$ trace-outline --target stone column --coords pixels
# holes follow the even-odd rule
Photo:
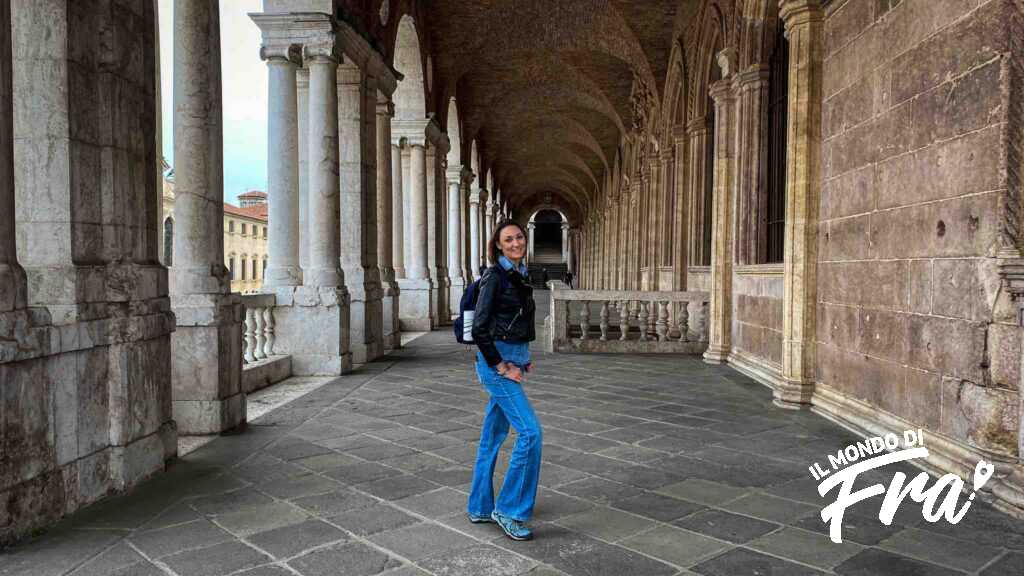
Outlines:
[[[399,322],[400,290],[396,280],[393,255],[395,244],[393,240],[394,229],[393,220],[394,193],[393,188],[394,168],[392,163],[394,155],[391,143],[391,121],[394,116],[394,104],[383,94],[378,92],[376,107],[377,201],[377,246],[378,260],[383,288],[383,342],[385,350],[397,349],[401,347],[401,342]]]
[[[308,210],[310,201],[308,192],[309,188],[308,150],[309,144],[308,102],[309,88],[309,69],[301,68],[296,71],[298,135],[298,150],[299,224],[299,256],[300,266],[304,271],[309,265],[309,226]]]
[[[460,252],[462,256],[460,264],[462,267],[462,273],[467,285],[473,277],[470,252],[472,240],[470,234],[469,195],[474,176],[473,172],[469,169],[464,167],[462,172],[463,176],[461,182],[460,190],[461,208],[460,220],[461,234]]]
[[[731,349],[732,216],[733,191],[734,183],[734,110],[735,96],[730,78],[724,78],[711,86],[710,92],[715,104],[715,125],[714,144],[715,148],[712,234],[711,277],[709,316],[709,346],[703,359],[709,363],[724,363]]]
[[[181,434],[211,434],[233,428],[246,420],[245,395],[241,388],[241,326],[243,311],[239,297],[230,293],[229,280],[223,261],[223,197],[221,75],[218,4],[203,0],[184,0],[174,3],[174,73],[175,222],[171,301],[178,323],[171,340],[173,399],[173,416]]]
[[[487,246],[493,234],[494,220],[494,191],[482,190],[482,193],[487,193],[487,198],[484,219],[485,219],[484,256],[488,267],[494,264],[491,260],[490,255],[490,251]]]
[[[450,310],[457,313],[465,282],[462,263],[463,259],[462,251],[461,224],[462,205],[461,198],[461,184],[464,179],[466,170],[457,165],[449,167],[446,174],[448,190],[448,240],[447,244],[448,258],[448,274],[450,285],[449,302]]]
[[[17,262],[15,223],[15,213],[13,123],[13,94],[12,71],[13,59],[11,34],[5,33],[0,39],[0,314],[25,308],[27,303],[26,280],[25,272]],[[10,2],[2,2],[0,6],[0,26],[6,31],[11,30]],[[0,331],[0,336],[9,337],[6,331]]]
[[[375,80],[353,63],[339,65],[337,83],[339,114],[338,118],[340,177],[340,261],[350,299],[350,348],[353,364],[363,364],[380,356],[383,350],[382,336],[383,330],[382,288],[377,258],[376,119],[377,86]]]
[[[392,255],[395,279],[406,278],[404,227],[405,218],[404,211],[405,202],[404,195],[404,186],[408,184],[403,179],[403,169],[401,147],[396,143],[392,143],[390,149],[391,156],[392,200]]]
[[[480,248],[481,244],[480,235],[480,192],[478,188],[470,192],[469,200],[470,254],[471,273],[474,280],[479,279],[480,277],[479,269],[480,265]]]
[[[790,47],[787,152],[786,224],[784,244],[783,361],[783,381],[775,393],[775,402],[784,405],[809,404],[814,388],[814,364],[815,360],[817,235],[821,184],[823,17],[818,0],[784,0],[779,8]]]
[[[528,235],[528,251],[527,262],[532,263],[534,259],[535,255],[534,240],[535,234],[535,230],[536,224],[532,221],[527,223]]]
[[[407,278],[399,283],[402,293],[400,313],[402,330],[413,331],[430,331],[433,326],[432,319],[434,315],[433,303],[434,293],[428,270],[428,226],[426,144],[423,140],[419,142],[410,142],[410,159],[408,211],[407,243],[409,247],[409,257],[406,263]]]
[[[308,160],[309,176],[309,235],[310,269],[304,278],[304,285],[319,287],[344,287],[344,277],[339,265],[339,241],[338,226],[339,194],[337,74],[338,56],[329,49],[307,46],[306,55],[310,72],[309,99],[309,156]]]
[[[562,261],[569,267],[569,256],[570,252],[569,245],[569,223],[561,223],[561,237],[562,257]]]
[[[290,44],[264,44],[261,50],[261,57],[267,61],[269,73],[268,118],[268,199],[269,257],[263,283],[264,288],[272,290],[276,286],[298,286],[303,282],[299,262],[299,177],[296,67],[301,61],[299,46]]]
[[[445,233],[447,214],[445,207],[446,201],[446,189],[443,172],[440,168],[447,153],[447,141],[436,136],[428,142],[426,149],[427,227],[427,261],[428,271],[432,286],[432,322],[435,327],[451,321],[447,314],[448,302],[447,253],[444,247],[446,239]]]
[[[403,238],[403,245],[404,259],[406,266],[406,272],[405,276],[409,277],[408,267],[411,261],[411,243],[412,234],[410,226],[410,216],[412,212],[410,207],[411,197],[411,147],[406,139],[400,146],[401,171],[403,211],[402,212],[403,216],[402,227],[405,232]]]
[[[409,214],[410,258],[407,267],[408,277],[414,279],[429,279],[427,245],[428,236],[427,221],[426,151],[424,144],[411,144],[411,152]]]
[[[687,163],[691,170],[689,179],[688,224],[688,232],[685,236],[692,242],[689,253],[693,257],[690,266],[703,266],[705,261],[703,242],[703,227],[709,224],[703,221],[705,199],[705,179],[713,177],[705,170],[707,146],[711,145],[709,138],[708,120],[705,116],[692,120],[687,126],[687,133],[689,140],[689,162]]]

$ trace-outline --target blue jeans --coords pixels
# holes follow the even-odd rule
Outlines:
[[[489,367],[478,352],[476,370],[479,378],[490,397],[484,417],[468,504],[468,512],[476,516],[489,516],[494,509],[500,514],[521,521],[529,520],[533,512],[540,472],[542,441],[542,428],[521,385],[513,380],[500,376],[494,368]],[[496,505],[493,488],[493,473],[500,448],[507,436],[510,426],[516,429],[517,439]],[[506,361],[523,367],[529,360],[528,344],[510,344],[500,341],[495,343]]]

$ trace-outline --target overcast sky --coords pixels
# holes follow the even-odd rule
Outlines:
[[[224,199],[237,204],[237,195],[249,189],[266,190],[267,104],[267,66],[259,59],[260,31],[246,14],[261,11],[262,0],[220,0],[221,40],[223,87],[224,155]],[[173,167],[173,0],[158,0],[159,8],[161,71],[161,88],[164,156]]]

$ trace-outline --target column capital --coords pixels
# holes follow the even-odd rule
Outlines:
[[[532,221],[531,221],[527,223],[527,229],[532,231],[533,230],[534,230],[536,226],[534,222]]]
[[[820,22],[823,18],[822,0],[780,0],[779,7],[779,16],[784,25],[787,37],[791,29],[797,26],[814,22]]]
[[[480,201],[480,195],[479,190],[475,190],[470,192],[469,197],[469,201],[471,205],[479,205]]]
[[[325,41],[314,43],[304,44],[302,56],[305,61],[310,62],[327,61],[336,64],[341,63],[341,56],[333,40],[331,41]]]
[[[727,103],[735,98],[735,93],[731,79],[724,78],[713,83],[709,88],[709,94],[714,101],[716,105],[726,104]]]
[[[476,175],[468,167],[462,166],[461,169],[461,185],[468,187],[474,180]]]
[[[460,184],[463,178],[463,166],[460,164],[456,164],[452,165],[448,165],[445,173],[448,184]]]
[[[260,58],[268,62],[268,64],[278,61],[286,61],[299,66],[302,66],[302,45],[293,43],[266,42],[260,46]]]
[[[770,77],[770,69],[767,65],[761,64],[753,64],[745,70],[734,75],[733,80],[734,86],[738,89],[742,89],[749,85],[765,84],[766,85]]]
[[[688,135],[692,136],[708,132],[708,120],[704,115],[690,120],[686,125],[686,131]]]
[[[376,105],[376,114],[379,116],[385,116],[389,118],[394,118],[395,114],[395,107],[394,102],[380,92],[378,92],[378,99]]]

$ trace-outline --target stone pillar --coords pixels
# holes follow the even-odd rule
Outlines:
[[[461,184],[465,177],[466,170],[459,166],[450,166],[446,174],[448,190],[448,240],[447,244],[448,260],[448,276],[450,284],[449,301],[449,309],[457,314],[459,304],[465,285],[465,280],[462,263],[463,259],[462,250],[463,242],[460,234],[462,209],[461,194]]]
[[[442,138],[440,133],[435,134],[431,131],[434,136],[428,143],[426,149],[426,165],[425,169],[427,196],[427,265],[432,287],[432,326],[439,326],[449,322],[450,318],[447,313],[448,305],[447,253],[445,248],[447,212],[445,208],[446,202],[446,188],[441,168],[448,149],[447,138]]]
[[[308,237],[308,266],[303,272],[303,285],[292,290],[276,290],[277,304],[274,310],[276,338],[274,351],[291,356],[293,375],[338,375],[351,370],[349,299],[340,265],[339,204],[338,90],[337,83],[338,57],[331,20],[325,15],[315,23],[319,36],[304,45],[303,56],[309,70],[307,163],[308,181],[307,233]]]
[[[473,277],[470,252],[472,240],[470,234],[469,200],[469,195],[474,176],[472,171],[464,167],[462,172],[463,176],[460,185],[461,212],[460,216],[461,240],[460,246],[462,273],[467,285]]]
[[[817,234],[821,184],[823,18],[818,0],[784,0],[779,8],[790,47],[787,152],[786,222],[784,246],[783,359],[782,383],[775,392],[775,401],[781,405],[809,404],[814,388],[816,309]]]
[[[12,43],[11,34],[5,33],[0,39],[0,314],[25,308],[27,303],[26,280],[25,272],[17,262],[15,222],[15,213],[13,124]],[[6,31],[11,30],[10,2],[3,2],[0,6],[0,26]],[[0,331],[0,337],[10,338],[4,331]]]
[[[569,225],[566,221],[561,224],[561,237],[562,257],[562,261],[568,266],[570,265],[569,258],[570,251],[569,244]]]
[[[261,50],[261,57],[267,61],[269,73],[268,118],[268,197],[269,259],[263,282],[264,288],[272,290],[276,286],[300,286],[302,278],[299,262],[299,177],[296,67],[301,61],[299,46],[291,44],[264,44]]]
[[[242,307],[238,296],[230,293],[229,280],[223,261],[223,198],[221,72],[218,5],[204,0],[185,0],[174,3],[174,74],[175,222],[171,301],[178,326],[171,339],[173,398],[173,415],[181,434],[211,434],[233,428],[246,420],[245,395],[241,387],[242,352],[241,345]]]
[[[383,342],[385,350],[397,349],[401,347],[401,342],[399,322],[400,289],[396,281],[393,253],[395,247],[393,218],[394,194],[393,188],[394,168],[392,163],[395,155],[391,143],[391,121],[394,116],[394,104],[383,94],[378,92],[376,107],[377,201],[377,246],[378,260],[383,288]]]
[[[710,92],[715,104],[715,125],[714,144],[715,148],[712,234],[711,277],[709,316],[709,346],[703,359],[709,363],[722,363],[726,361],[731,348],[732,221],[732,208],[734,179],[734,109],[735,97],[730,78],[724,78],[711,86]]]
[[[299,177],[298,181],[299,193],[299,256],[300,266],[304,271],[309,265],[309,226],[308,210],[310,201],[308,192],[309,188],[308,150],[309,144],[308,102],[309,88],[309,69],[301,68],[296,71],[298,135],[298,163]]]
[[[401,180],[403,185],[402,189],[403,215],[402,227],[404,231],[403,240],[403,247],[404,259],[406,266],[406,272],[405,276],[409,277],[408,267],[410,266],[412,252],[410,243],[412,236],[410,225],[410,216],[412,212],[410,207],[411,197],[411,147],[407,139],[403,142],[400,138]]]
[[[353,364],[363,364],[380,356],[383,350],[382,336],[383,328],[382,290],[377,258],[376,118],[377,89],[375,80],[353,63],[339,65],[337,81],[339,115],[338,121],[340,173],[340,261],[350,299],[350,348]]]
[[[469,210],[470,260],[472,277],[475,280],[480,278],[479,268],[480,266],[480,249],[481,245],[480,232],[480,192],[478,188],[471,191],[469,198]]]
[[[429,274],[428,263],[428,227],[426,142],[410,142],[410,168],[408,208],[408,235],[409,257],[407,263],[407,279],[399,283],[402,293],[400,316],[402,329],[410,331],[428,331],[432,328],[433,308],[433,289]]]
[[[404,193],[404,188],[407,184],[403,179],[403,168],[401,147],[396,143],[392,143],[390,149],[391,156],[392,200],[392,255],[395,279],[406,278],[404,227],[405,218],[404,209],[405,204]]]
[[[494,190],[489,191],[481,189],[481,192],[487,194],[486,205],[484,219],[485,223],[484,227],[485,233],[483,240],[484,246],[484,257],[486,260],[486,265],[489,267],[495,263],[491,261],[491,251],[487,248],[493,233],[494,221]]]
[[[705,179],[714,177],[705,170],[707,146],[711,145],[709,135],[708,120],[705,116],[692,120],[687,126],[687,133],[689,140],[689,160],[687,164],[690,168],[688,213],[689,213],[687,237],[692,243],[689,253],[692,257],[691,266],[705,266],[705,256],[703,243],[703,226],[710,225],[703,221],[705,199]]]
[[[535,251],[534,245],[535,229],[536,225],[534,221],[530,221],[527,225],[528,233],[528,251],[527,262],[532,263],[534,259]]]

